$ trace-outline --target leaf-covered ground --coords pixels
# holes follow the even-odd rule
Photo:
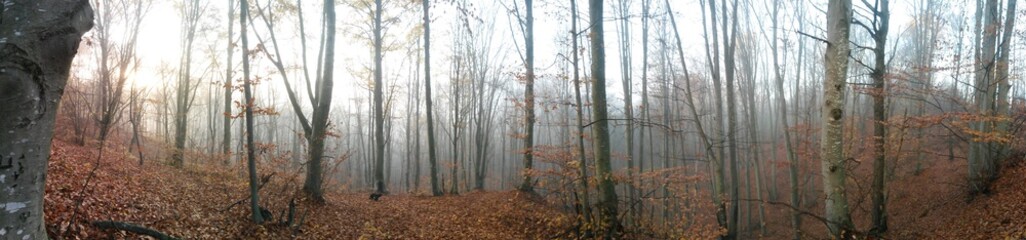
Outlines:
[[[936,160],[917,175],[910,172],[902,173],[888,182],[888,203],[887,208],[889,229],[884,236],[885,239],[1026,239],[1026,165],[1026,161],[1018,160],[1020,165],[1006,167],[997,181],[993,184],[991,194],[978,196],[970,200],[965,186],[966,164],[964,159],[960,161]],[[861,195],[849,195],[849,203],[853,205],[852,218],[859,230],[870,229],[869,200],[867,196],[869,187],[849,182],[849,191],[866,192]],[[768,234],[760,235],[761,239],[789,239],[792,235],[790,228],[790,222],[776,219],[785,219],[791,210],[777,206],[768,206],[767,216],[769,229]],[[803,218],[802,230],[805,238],[816,239],[824,239],[829,238],[822,222],[807,216]],[[860,169],[850,178],[868,181],[870,174],[866,169]],[[822,216],[822,204],[813,207],[812,213]]]
[[[247,184],[240,169],[231,169],[219,166],[199,168],[194,163],[183,169],[178,169],[158,163],[148,162],[142,166],[123,149],[108,148],[98,163],[96,147],[83,147],[55,140],[50,161],[45,201],[47,227],[51,237],[65,239],[136,238],[140,236],[120,231],[105,231],[92,226],[90,222],[109,220],[125,222],[143,226],[186,239],[547,239],[563,236],[573,223],[570,216],[536,199],[514,192],[475,192],[457,196],[435,197],[408,195],[389,195],[376,202],[369,200],[367,194],[329,192],[323,205],[297,198],[296,226],[287,228],[284,223],[289,200],[298,195],[294,191],[299,183],[293,173],[277,172],[261,191],[261,202],[275,217],[263,225],[252,224],[249,218]],[[77,215],[72,213],[82,198]],[[91,171],[95,175],[85,187]],[[275,171],[262,168],[265,174]]]
[[[955,211],[953,219],[937,227],[932,236],[926,237],[934,239],[1026,239],[1026,165],[1019,161],[1020,166],[1006,168],[1001,177],[992,186],[992,194],[985,196],[977,197],[966,207]]]
[[[298,173],[265,168],[259,171],[269,181],[261,190],[261,204],[275,216],[267,223],[258,226],[249,220],[248,185],[241,166],[226,167],[215,163],[206,164],[190,163],[183,170],[152,161],[142,165],[121,146],[108,148],[98,163],[95,144],[85,147],[55,140],[49,168],[45,202],[47,227],[51,237],[62,239],[94,239],[98,238],[137,239],[142,237],[127,232],[101,230],[91,225],[93,221],[113,220],[144,226],[186,239],[541,239],[568,238],[574,222],[570,215],[539,199],[513,192],[475,192],[456,196],[434,197],[415,195],[389,195],[376,202],[369,200],[367,194],[347,191],[329,191],[323,205],[304,200],[297,191],[301,183]],[[936,161],[918,174],[903,174],[890,182],[889,201],[890,229],[886,235],[887,239],[1026,239],[1026,165],[1006,167],[992,189],[992,194],[977,197],[970,202],[964,189],[965,161]],[[768,206],[769,231],[759,237],[768,239],[789,238],[791,234],[785,220],[789,211],[778,206]],[[826,237],[822,226],[815,219],[805,218],[803,230],[808,238]],[[296,227],[281,225],[287,214],[288,202],[297,199]],[[857,208],[852,215],[860,229],[866,229],[868,218],[864,209]],[[86,187],[91,172],[95,174]]]

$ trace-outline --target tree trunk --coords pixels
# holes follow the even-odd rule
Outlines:
[[[194,42],[200,16],[202,15],[198,0],[194,0],[184,4],[182,12],[182,30],[184,35],[182,41],[182,49],[183,53],[180,60],[176,96],[175,129],[174,148],[172,154],[172,165],[178,167],[184,167],[184,159],[185,143],[187,139],[188,128],[188,115],[192,105],[195,94],[195,87],[192,83],[191,69],[192,59],[192,48]]]
[[[986,0],[985,6],[977,2],[977,35],[976,64],[974,100],[977,108],[978,114],[982,116],[990,116],[994,98],[994,87],[992,83],[997,31],[999,20],[996,0]],[[970,143],[968,174],[969,188],[971,195],[989,192],[989,183],[994,171],[990,143],[974,141]],[[988,121],[978,121],[973,124],[973,131],[984,133],[992,132]]]
[[[825,199],[825,211],[828,227],[832,235],[836,238],[853,238],[854,227],[850,217],[846,194],[846,159],[843,148],[844,98],[848,66],[848,55],[850,50],[848,46],[852,11],[850,0],[831,0],[828,5],[827,20],[827,46],[824,63],[826,71],[823,84],[824,92],[824,101],[822,111],[822,132],[820,150],[822,164],[823,188]]]
[[[627,170],[628,184],[626,185],[628,194],[628,210],[631,218],[627,221],[636,223],[640,217],[641,210],[636,206],[641,202],[637,201],[639,191],[636,185],[640,184],[640,179],[635,178],[635,173],[640,167],[636,168],[635,159],[644,160],[643,156],[644,144],[643,139],[644,135],[640,136],[639,153],[635,154],[635,133],[633,95],[633,83],[631,79],[631,55],[629,27],[629,13],[627,9],[629,3],[625,0],[617,0],[619,22],[616,26],[618,31],[617,32],[620,41],[619,48],[621,73],[624,103],[624,118],[627,119],[625,129],[627,160]]]
[[[713,136],[707,136],[713,149],[710,149],[709,155],[714,156],[712,163],[713,178],[712,179],[713,201],[716,206],[716,213],[717,223],[724,228],[728,227],[728,221],[724,180],[724,158],[725,154],[722,139],[725,134],[722,125],[723,114],[721,88],[719,73],[719,49],[718,34],[716,29],[717,21],[715,7],[715,0],[710,0],[708,7],[711,23],[707,31],[704,23],[705,15],[703,10],[703,30],[711,33],[712,37],[712,46],[708,48],[709,42],[706,37],[706,53],[712,74],[713,88],[715,100],[711,102],[715,103],[716,113],[713,117],[713,132],[717,135]],[[709,56],[710,48],[713,53]],[[696,118],[700,115],[695,114]]]
[[[886,147],[887,129],[886,122],[888,118],[886,114],[886,78],[887,70],[885,52],[889,22],[889,0],[881,0],[878,8],[874,10],[879,13],[875,17],[879,23],[872,35],[875,41],[874,54],[874,68],[871,73],[873,81],[873,102],[874,122],[873,126],[874,132],[874,149],[875,155],[873,165],[873,178],[871,194],[872,202],[871,210],[872,224],[871,233],[878,236],[887,231],[886,192],[885,183],[886,161]]]
[[[144,103],[141,91],[133,88],[129,105],[130,110],[129,117],[133,135],[129,146],[135,145],[139,162],[139,165],[143,165],[144,161],[143,148],[141,144],[142,142],[142,137],[140,127],[142,123],[142,111]]]
[[[1005,17],[1003,35],[999,46],[997,52],[998,57],[996,65],[995,76],[997,91],[995,107],[995,116],[1008,118],[1010,114],[1010,109],[1008,100],[1011,86],[1009,79],[1009,59],[1011,52],[1010,44],[1014,33],[1014,28],[1016,12],[1016,0],[1008,0]],[[1009,144],[1005,143],[995,143],[995,161],[998,162],[994,165],[999,168],[1004,160],[1009,156]],[[997,121],[995,132],[996,130],[998,134],[1004,135],[1008,134],[1009,123],[1005,120]],[[999,171],[995,170],[995,178]]]
[[[246,129],[245,133],[246,139],[247,163],[249,176],[250,201],[251,213],[253,221],[260,225],[264,220],[259,205],[259,195],[258,182],[256,168],[256,161],[253,131],[253,101],[252,92],[250,84],[250,68],[247,31],[248,26],[247,23],[249,16],[249,7],[248,0],[240,0],[241,13],[240,14],[240,33],[243,51],[243,81],[245,101],[245,125]]]
[[[423,7],[424,47],[425,87],[426,117],[427,125],[429,160],[432,190],[432,195],[437,196],[442,195],[442,189],[440,185],[439,186],[436,147],[436,141],[434,127],[431,89],[430,44],[430,16],[429,12],[430,6],[430,0],[423,0]]]
[[[458,172],[460,167],[460,154],[459,141],[461,125],[460,124],[460,102],[459,102],[461,95],[459,79],[459,75],[461,74],[461,62],[458,57],[453,64],[455,65],[452,73],[453,77],[452,81],[453,91],[451,94],[453,100],[452,113],[452,134],[451,138],[452,152],[453,156],[452,161],[453,164],[450,170],[451,178],[451,183],[449,193],[453,195],[458,194],[458,190],[459,176]]]
[[[523,180],[519,189],[525,192],[534,192],[531,174],[533,167],[534,129],[536,118],[534,109],[535,105],[534,82],[535,78],[534,67],[534,37],[533,0],[525,0],[526,8],[526,15],[524,32],[526,56],[525,63],[526,72],[525,95],[525,132],[523,161],[524,165]]]
[[[577,138],[579,161],[578,167],[579,181],[581,191],[580,202],[582,213],[583,222],[587,223],[591,223],[591,209],[587,170],[587,159],[585,150],[584,131],[584,118],[582,110],[583,106],[580,89],[581,81],[579,74],[579,47],[578,43],[579,39],[578,30],[578,8],[576,0],[570,0],[571,4],[571,23],[573,67],[573,75],[575,99],[577,119]]]
[[[223,125],[222,152],[225,156],[225,160],[224,164],[228,165],[230,161],[231,128],[232,120],[232,114],[233,74],[234,37],[235,15],[235,0],[229,0],[228,13],[229,24],[228,25],[228,35],[226,69],[224,87],[224,114]]]
[[[731,203],[729,211],[726,238],[731,239],[737,238],[738,226],[740,215],[739,209],[740,205],[739,197],[740,195],[739,161],[737,155],[737,114],[734,84],[735,80],[735,69],[734,50],[736,45],[737,27],[737,0],[735,0],[732,8],[733,12],[731,19],[733,19],[732,29],[728,31],[728,22],[726,0],[724,0],[722,7],[722,13],[723,19],[722,24],[724,36],[724,64],[726,79],[727,125],[727,137],[728,157],[730,161],[730,167],[731,189],[730,193]],[[728,38],[727,34],[728,32],[732,34]]]
[[[375,178],[375,188],[377,193],[387,193],[384,177],[385,145],[383,105],[383,91],[382,66],[382,10],[382,0],[376,0],[374,14],[374,27],[373,31],[374,37],[374,59],[375,63],[374,74],[374,91],[373,96],[374,100],[375,136],[375,154],[376,161],[374,174]]]
[[[608,107],[606,99],[605,58],[602,15],[603,15],[602,0],[590,0],[591,47],[592,67],[591,71],[594,82],[592,86],[593,118],[596,122],[592,127],[594,139],[594,152],[599,180],[599,189],[601,193],[600,204],[600,216],[602,220],[601,225],[605,232],[607,239],[616,236],[620,230],[620,224],[618,220],[618,200],[613,179],[610,162],[611,145],[609,132]]]
[[[306,180],[304,183],[304,191],[317,201],[323,201],[323,162],[325,141],[327,137],[328,125],[328,117],[330,113],[333,88],[333,79],[335,51],[336,23],[335,4],[334,0],[324,0],[325,42],[323,52],[323,63],[320,81],[316,90],[318,92],[315,98],[317,101],[312,115],[311,124],[311,135],[307,136],[310,145],[308,148],[309,154],[309,158]]]
[[[413,187],[412,192],[418,191],[420,186],[421,160],[421,129],[420,118],[421,114],[420,99],[420,92],[418,91],[420,84],[419,80],[415,80],[414,87],[409,90],[414,93],[414,105],[416,106],[414,114],[414,121],[415,127],[414,140],[415,144],[414,148],[413,171]],[[418,65],[415,74],[419,72],[421,57],[418,53]]]
[[[43,210],[45,181],[56,114],[68,77],[71,63],[76,53],[83,34],[93,26],[93,11],[88,1],[20,0],[7,3],[0,18],[0,27],[0,113],[0,139],[4,139],[0,149],[4,153],[0,158],[0,188],[4,193],[0,200],[0,229],[7,229],[7,237],[14,239],[47,239]]]

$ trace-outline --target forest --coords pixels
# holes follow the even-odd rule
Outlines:
[[[0,6],[0,239],[32,239],[1026,239],[1026,106],[1025,64],[1012,53],[1026,49],[1016,0],[151,0],[2,0]]]

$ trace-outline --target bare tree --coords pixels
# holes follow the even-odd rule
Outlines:
[[[180,10],[182,32],[181,47],[182,53],[179,64],[177,84],[175,92],[175,104],[174,119],[175,127],[174,148],[172,152],[172,165],[179,167],[184,167],[184,151],[188,130],[188,116],[195,99],[196,90],[199,81],[193,79],[192,72],[192,58],[193,48],[200,19],[206,9],[206,5],[201,5],[199,0],[183,0]]]
[[[711,44],[711,48],[709,38],[705,37],[706,56],[713,82],[714,100],[716,112],[713,118],[713,132],[717,135],[713,136],[705,135],[710,145],[713,149],[709,149],[708,155],[712,156],[712,189],[714,193],[712,196],[716,211],[717,223],[724,228],[728,227],[728,220],[724,179],[724,160],[725,153],[721,137],[725,135],[722,122],[723,116],[722,92],[720,81],[720,73],[718,31],[716,30],[717,20],[715,6],[715,0],[709,0],[708,5],[709,15],[708,19],[712,22],[707,27],[705,23],[706,17],[705,11],[702,11],[703,29],[708,37],[710,32],[712,36]],[[699,116],[692,105],[694,117]]]
[[[302,127],[308,146],[307,150],[309,159],[307,163],[306,179],[303,186],[304,191],[316,200],[323,201],[323,172],[324,146],[328,130],[328,117],[330,113],[334,82],[334,60],[335,38],[336,32],[334,14],[335,9],[334,0],[325,0],[323,12],[325,17],[322,24],[322,33],[315,80],[311,85],[311,78],[308,73],[310,68],[305,59],[307,46],[305,35],[305,25],[303,25],[301,2],[297,2],[297,15],[300,23],[301,49],[303,57],[302,72],[306,83],[307,99],[312,107],[312,111],[309,118],[304,112],[291,82],[283,60],[272,19],[269,12],[265,14],[262,10],[258,13],[266,25],[274,52],[273,56],[269,51],[262,51],[277,69],[283,81],[290,104]],[[262,40],[261,38],[261,45],[265,45]]]
[[[620,232],[620,224],[618,220],[618,200],[612,173],[610,162],[611,145],[609,131],[608,104],[606,100],[605,55],[605,47],[603,33],[603,0],[590,0],[591,50],[591,57],[592,61],[591,74],[594,81],[592,88],[593,118],[595,122],[591,125],[594,138],[594,153],[596,164],[596,173],[599,179],[600,200],[599,204],[601,225],[605,232],[605,238],[612,238]]]
[[[382,0],[375,0],[373,37],[374,49],[374,87],[373,87],[375,130],[375,153],[376,160],[374,176],[375,176],[375,188],[378,193],[387,193],[384,176],[385,150],[385,138],[384,127],[385,121],[383,101],[382,57]]]
[[[245,126],[247,161],[249,181],[251,216],[254,222],[260,224],[265,220],[259,205],[259,192],[256,168],[256,159],[254,142],[253,121],[253,100],[250,79],[250,66],[248,38],[247,33],[249,13],[249,7],[248,0],[240,0],[241,13],[240,16],[240,31],[243,53],[243,81],[245,104]]]
[[[579,39],[578,24],[578,8],[576,0],[570,0],[571,4],[571,33],[572,37],[573,75],[575,102],[575,108],[577,116],[577,146],[579,158],[579,182],[581,190],[580,203],[582,211],[582,218],[586,224],[592,220],[590,209],[591,210],[587,168],[587,159],[585,151],[585,143],[583,107],[583,103],[581,97],[581,80],[579,74],[579,48],[578,43]]]
[[[823,84],[824,103],[822,108],[822,121],[823,127],[821,139],[820,152],[822,164],[823,189],[826,200],[825,209],[827,224],[831,233],[835,238],[848,239],[854,238],[854,226],[851,220],[846,192],[846,180],[847,162],[843,147],[844,102],[843,98],[846,87],[846,82],[848,66],[848,57],[850,50],[848,46],[850,30],[852,9],[851,0],[829,0],[827,12],[827,46],[824,63],[825,67],[825,76]]]
[[[423,17],[424,39],[425,89],[425,99],[428,141],[429,160],[432,191],[433,196],[438,196],[442,194],[442,189],[439,184],[437,163],[436,142],[434,127],[431,89],[430,42],[430,16],[429,12],[430,6],[430,0],[423,0]]]
[[[722,21],[724,48],[724,67],[726,79],[726,88],[727,120],[728,124],[727,129],[727,137],[728,157],[730,164],[729,174],[731,179],[730,192],[731,203],[729,211],[726,238],[731,239],[737,238],[738,224],[740,217],[740,209],[739,192],[740,186],[737,150],[737,115],[735,91],[734,84],[736,80],[735,74],[736,70],[735,61],[735,54],[738,22],[737,19],[737,12],[738,1],[734,0],[731,8],[732,12],[732,16],[728,20],[727,12],[726,0],[724,0],[722,7]],[[731,30],[728,31],[728,21],[732,19]],[[730,36],[726,35],[730,32]]]
[[[231,140],[232,110],[232,103],[234,63],[233,60],[235,43],[234,40],[235,18],[236,0],[228,0],[228,35],[226,59],[226,70],[223,88],[224,88],[224,112],[223,125],[222,152],[225,156],[225,164],[227,165],[230,161],[230,148]]]
[[[100,145],[102,149],[112,127],[121,119],[124,108],[123,94],[128,80],[128,75],[138,67],[138,58],[136,54],[136,45],[140,26],[144,16],[149,7],[149,2],[140,0],[134,1],[121,0],[119,1],[97,1],[96,22],[94,36],[98,51],[98,56],[99,67],[96,71],[96,88],[99,99],[95,101],[94,120],[98,125]],[[112,28],[116,28],[123,24],[126,32],[124,39],[115,39],[111,32]]]
[[[869,23],[855,22],[868,32],[873,38],[875,45],[872,50],[874,54],[874,66],[870,75],[873,81],[873,89],[872,93],[874,118],[873,125],[874,132],[873,143],[875,154],[873,164],[873,175],[871,195],[872,200],[871,213],[873,225],[870,232],[878,236],[887,231],[886,194],[885,182],[886,162],[886,154],[885,150],[887,134],[886,122],[888,117],[886,110],[886,82],[887,66],[885,53],[890,16],[888,0],[880,0],[871,5],[865,2],[872,15]]]
[[[146,90],[139,89],[133,86],[129,96],[129,121],[131,125],[132,133],[132,139],[130,140],[129,147],[135,146],[140,166],[144,164],[144,158],[142,142],[141,127],[143,119],[143,110],[145,107]]]
[[[534,29],[533,0],[525,0],[525,6],[526,16],[521,17],[518,10],[515,11],[520,28],[524,36],[525,44],[525,55],[523,60],[526,70],[525,78],[524,107],[525,115],[523,163],[523,180],[518,189],[525,192],[534,192],[534,183],[531,176],[533,168],[534,135],[534,126],[536,121],[534,83],[535,81],[534,56]],[[520,9],[515,6],[514,9]]]

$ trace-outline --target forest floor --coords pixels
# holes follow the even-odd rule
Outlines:
[[[369,200],[368,193],[342,193],[327,191],[325,203],[319,205],[297,197],[297,208],[294,227],[286,227],[288,203],[293,197],[302,195],[289,190],[299,188],[295,177],[282,172],[270,177],[262,176],[270,182],[262,187],[260,203],[273,214],[273,218],[260,225],[252,223],[249,216],[248,185],[239,165],[235,169],[219,166],[196,167],[195,163],[181,169],[149,161],[142,165],[123,148],[114,147],[106,149],[103,159],[97,162],[97,147],[84,147],[54,139],[50,162],[45,200],[47,230],[54,239],[140,238],[135,234],[114,230],[101,230],[90,223],[97,221],[118,221],[146,227],[183,239],[545,239],[558,238],[572,228],[573,218],[537,199],[515,192],[472,192],[457,196],[433,197],[414,195],[387,195],[376,201]],[[266,173],[274,171],[262,169]]]
[[[116,230],[101,230],[90,223],[97,221],[120,221],[150,228],[184,239],[542,239],[569,238],[574,222],[572,215],[540,199],[513,191],[499,192],[472,192],[457,196],[432,197],[414,194],[387,195],[376,201],[368,200],[368,193],[334,190],[327,191],[324,204],[304,200],[299,192],[301,176],[293,172],[260,169],[262,181],[268,182],[261,189],[260,203],[274,215],[266,224],[253,224],[249,216],[248,183],[241,166],[226,167],[220,164],[188,164],[182,169],[151,160],[142,165],[122,146],[108,147],[101,160],[97,162],[97,146],[82,146],[55,139],[49,164],[45,201],[47,230],[54,239],[140,238],[134,234]],[[965,161],[933,161],[918,174],[899,173],[890,182],[888,211],[891,223],[886,239],[1026,239],[1026,164],[1005,167],[1000,178],[994,183],[991,193],[969,200],[964,183]],[[791,234],[787,219],[788,209],[780,206],[767,205],[767,233],[759,236],[764,239],[789,239]],[[852,197],[853,218],[859,230],[868,229],[867,198]],[[803,231],[807,238],[815,239],[825,237],[824,226],[813,217],[804,217]],[[286,226],[289,202],[295,198],[297,205],[293,227]],[[855,169],[855,179],[864,174],[864,169]],[[861,192],[869,189],[857,187],[849,191]],[[822,205],[811,205],[811,209],[820,209]]]
[[[966,189],[966,163],[964,159],[951,161],[944,159],[929,161],[919,173],[915,174],[911,163],[904,163],[895,169],[894,177],[888,181],[887,208],[889,230],[883,235],[884,239],[1026,239],[1026,160],[1012,159],[1006,162],[1014,163],[1003,168],[1000,177],[992,184],[991,193],[970,198]],[[868,195],[871,170],[869,164],[864,164],[849,175],[849,202],[853,220],[858,230],[864,232],[871,228],[869,209],[871,200]],[[788,218],[791,209],[782,206],[767,205],[767,215],[768,233],[759,237],[765,239],[789,239],[793,235]],[[810,216],[804,216],[802,222],[803,235],[807,238],[816,239],[828,238],[824,222]],[[823,202],[819,201],[802,207],[812,208],[811,214],[822,216]]]

